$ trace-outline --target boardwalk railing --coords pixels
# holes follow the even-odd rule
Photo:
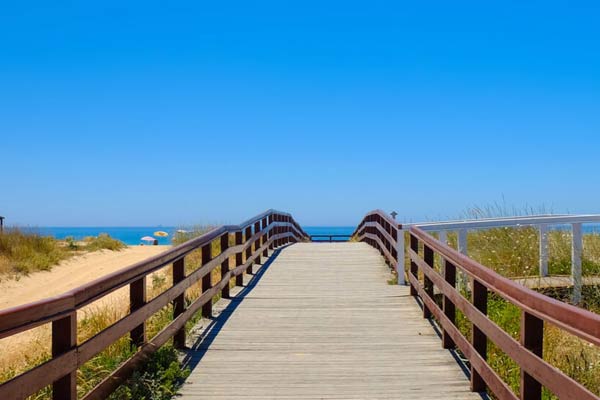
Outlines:
[[[390,215],[381,210],[375,210],[368,213],[359,224],[352,235],[357,241],[365,242],[379,250],[389,266],[396,270],[398,280],[398,284],[405,284],[404,259],[404,235],[402,231],[402,225],[397,223]]]
[[[580,303],[583,283],[582,274],[582,263],[583,241],[582,224],[600,224],[600,215],[533,215],[531,216],[495,218],[485,218],[476,220],[407,224],[403,224],[402,229],[406,230],[413,226],[417,226],[427,232],[438,232],[441,243],[447,243],[447,233],[452,230],[457,232],[458,251],[468,256],[467,239],[467,232],[471,230],[510,227],[516,228],[529,226],[536,228],[539,232],[539,277],[548,277],[548,261],[549,257],[548,244],[548,234],[551,229],[562,226],[569,226],[571,233],[571,278],[573,285],[573,303]]]
[[[485,391],[487,387],[498,399],[540,399],[542,385],[561,399],[599,399],[594,394],[543,359],[544,323],[549,323],[596,346],[600,346],[600,316],[541,294],[500,275],[437,240],[420,228],[414,226],[409,228],[410,246],[409,252],[411,261],[409,278],[412,294],[422,299],[424,318],[435,317],[442,329],[442,344],[444,348],[458,347],[471,364],[471,386],[473,391]],[[497,325],[487,315],[488,293],[493,293],[521,309],[520,340],[516,340]],[[515,362],[521,368],[520,396],[516,396],[507,385],[496,373],[487,362],[487,351],[488,341],[493,343]],[[455,323],[455,309],[460,310],[472,324],[471,341],[467,340],[460,332]],[[471,280],[470,299],[465,298],[456,288],[456,277],[457,269],[467,274]],[[434,267],[434,258],[436,254],[443,258],[443,266],[441,274]],[[436,301],[433,293],[441,293],[441,307]],[[423,283],[418,279],[419,272],[423,273]]]
[[[424,318],[435,318],[441,327],[443,348],[458,348],[469,361],[471,369],[471,390],[478,392],[490,391],[501,400],[508,399],[537,400],[542,398],[542,386],[561,399],[583,400],[600,399],[581,384],[547,362],[543,359],[544,324],[549,323],[560,329],[578,337],[592,345],[600,346],[600,315],[582,309],[540,294],[498,274],[431,236],[425,230],[435,231],[457,229],[473,229],[477,226],[431,224],[423,226],[400,225],[382,210],[368,213],[353,234],[356,239],[367,243],[379,250],[389,265],[396,268],[399,284],[404,282],[404,231],[408,229],[410,268],[408,275],[410,294],[421,299]],[[519,340],[514,339],[487,316],[488,293],[497,295],[520,309],[521,313]],[[520,395],[516,395],[487,362],[487,350],[489,342],[493,343],[516,363],[521,370]],[[470,339],[463,336],[456,324],[456,312],[457,308],[472,325]],[[590,222],[590,216],[557,216],[552,223],[557,224]],[[465,289],[470,299],[463,296],[457,288],[457,274],[460,270],[470,278],[470,285]],[[436,270],[434,262],[436,254],[441,257],[442,263],[441,271]],[[539,221],[522,221],[524,225],[531,225]],[[509,220],[496,222],[501,226]],[[575,224],[574,236],[579,229]]]
[[[583,283],[582,261],[583,245],[583,234],[582,225],[587,224],[600,224],[600,215],[538,215],[518,217],[486,218],[475,220],[400,224],[384,211],[374,210],[366,215],[352,235],[361,241],[365,241],[378,249],[398,274],[398,284],[404,284],[405,264],[404,257],[397,258],[397,254],[404,254],[405,245],[404,240],[397,241],[397,237],[404,237],[404,233],[412,227],[417,227],[428,232],[437,232],[441,242],[447,243],[447,233],[454,231],[457,235],[458,252],[468,256],[467,239],[467,234],[469,230],[509,227],[517,228],[530,226],[539,230],[539,277],[548,277],[548,233],[552,228],[569,226],[571,231],[571,279],[573,286],[572,302],[580,303]]]
[[[135,353],[93,389],[85,395],[84,399],[104,399],[113,391],[153,352],[173,337],[174,345],[182,348],[185,344],[185,323],[201,310],[203,316],[210,317],[212,313],[212,299],[220,293],[224,298],[229,296],[230,279],[236,277],[236,285],[243,285],[243,272],[252,273],[252,265],[261,263],[261,257],[268,257],[268,250],[293,242],[307,240],[308,236],[289,214],[270,210],[238,225],[218,227],[200,236],[153,257],[111,274],[56,297],[0,311],[0,339],[5,338],[47,323],[52,323],[52,359],[0,385],[0,399],[22,399],[52,384],[54,399],[71,400],[77,399],[76,375],[78,368],[125,335],[129,334],[131,342],[137,349]],[[77,343],[77,310],[125,286],[130,286],[130,313],[83,343]],[[172,263],[173,285],[150,301],[146,300],[146,279],[148,275]],[[174,319],[154,337],[147,340],[145,323],[153,315],[172,302]],[[188,275],[185,275],[185,256],[196,250],[202,250],[202,263]],[[201,281],[202,294],[186,306],[185,297],[186,290]],[[221,280],[214,285],[211,281],[211,271],[221,266]],[[221,253],[217,255],[212,255],[212,241],[220,242]],[[230,259],[235,255],[235,266],[230,270]],[[230,246],[232,240],[236,245]]]

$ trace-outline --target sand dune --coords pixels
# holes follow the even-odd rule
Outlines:
[[[0,282],[0,310],[61,294],[83,284],[123,268],[168,249],[171,246],[132,246],[120,251],[103,250],[73,257],[60,263],[50,271],[37,272],[17,280],[9,280]]]

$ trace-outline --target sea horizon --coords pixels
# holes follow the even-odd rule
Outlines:
[[[153,226],[12,226],[26,231],[35,233],[46,236],[51,236],[59,240],[63,240],[68,237],[72,237],[76,240],[81,240],[86,237],[95,236],[102,234],[108,234],[113,238],[121,241],[127,245],[137,245],[146,243],[141,238],[148,236],[153,237],[158,240],[159,245],[172,245],[172,238],[178,229],[186,229],[186,226],[175,226],[155,225]],[[354,230],[355,226],[302,226],[308,235],[350,235]],[[156,231],[163,231],[168,233],[167,237],[153,236]]]
[[[156,225],[154,226],[34,226],[10,226],[6,228],[15,227],[26,231],[35,233],[46,236],[51,236],[59,240],[63,240],[68,237],[72,237],[76,240],[81,240],[86,237],[95,236],[102,234],[107,234],[129,246],[149,243],[141,240],[144,237],[149,236],[158,240],[158,245],[171,245],[173,237],[177,230],[182,229],[186,230],[186,226],[174,226]],[[350,235],[354,232],[355,226],[318,226],[315,225],[311,226],[301,226],[308,235]],[[588,234],[591,233],[600,234],[600,224],[587,224],[583,226],[583,232]],[[163,231],[168,233],[168,237],[162,237],[153,235],[158,231]],[[557,225],[553,229],[566,230],[570,228],[566,225]]]

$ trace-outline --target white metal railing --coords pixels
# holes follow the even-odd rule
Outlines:
[[[539,266],[539,276],[544,277],[548,276],[548,233],[550,229],[562,226],[569,225],[572,233],[571,276],[573,284],[573,301],[578,304],[581,300],[582,280],[582,259],[583,243],[582,224],[600,224],[600,215],[537,215],[517,217],[485,218],[481,219],[400,224],[399,228],[401,232],[412,226],[416,226],[426,231],[438,232],[440,241],[447,244],[447,231],[456,231],[458,240],[458,251],[468,256],[467,239],[467,231],[472,230],[505,227],[521,227],[530,226],[537,227],[539,231],[539,247],[540,251]],[[404,271],[404,257],[398,257],[399,265],[398,271]],[[399,240],[398,245],[403,255],[404,249],[404,240]]]

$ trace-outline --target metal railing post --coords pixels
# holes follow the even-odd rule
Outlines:
[[[573,291],[572,300],[575,305],[581,302],[582,281],[582,252],[583,248],[582,233],[582,223],[572,223],[572,265],[571,274],[573,282]]]
[[[539,264],[539,273],[542,278],[548,276],[548,224],[539,224],[539,251],[540,255]]]

